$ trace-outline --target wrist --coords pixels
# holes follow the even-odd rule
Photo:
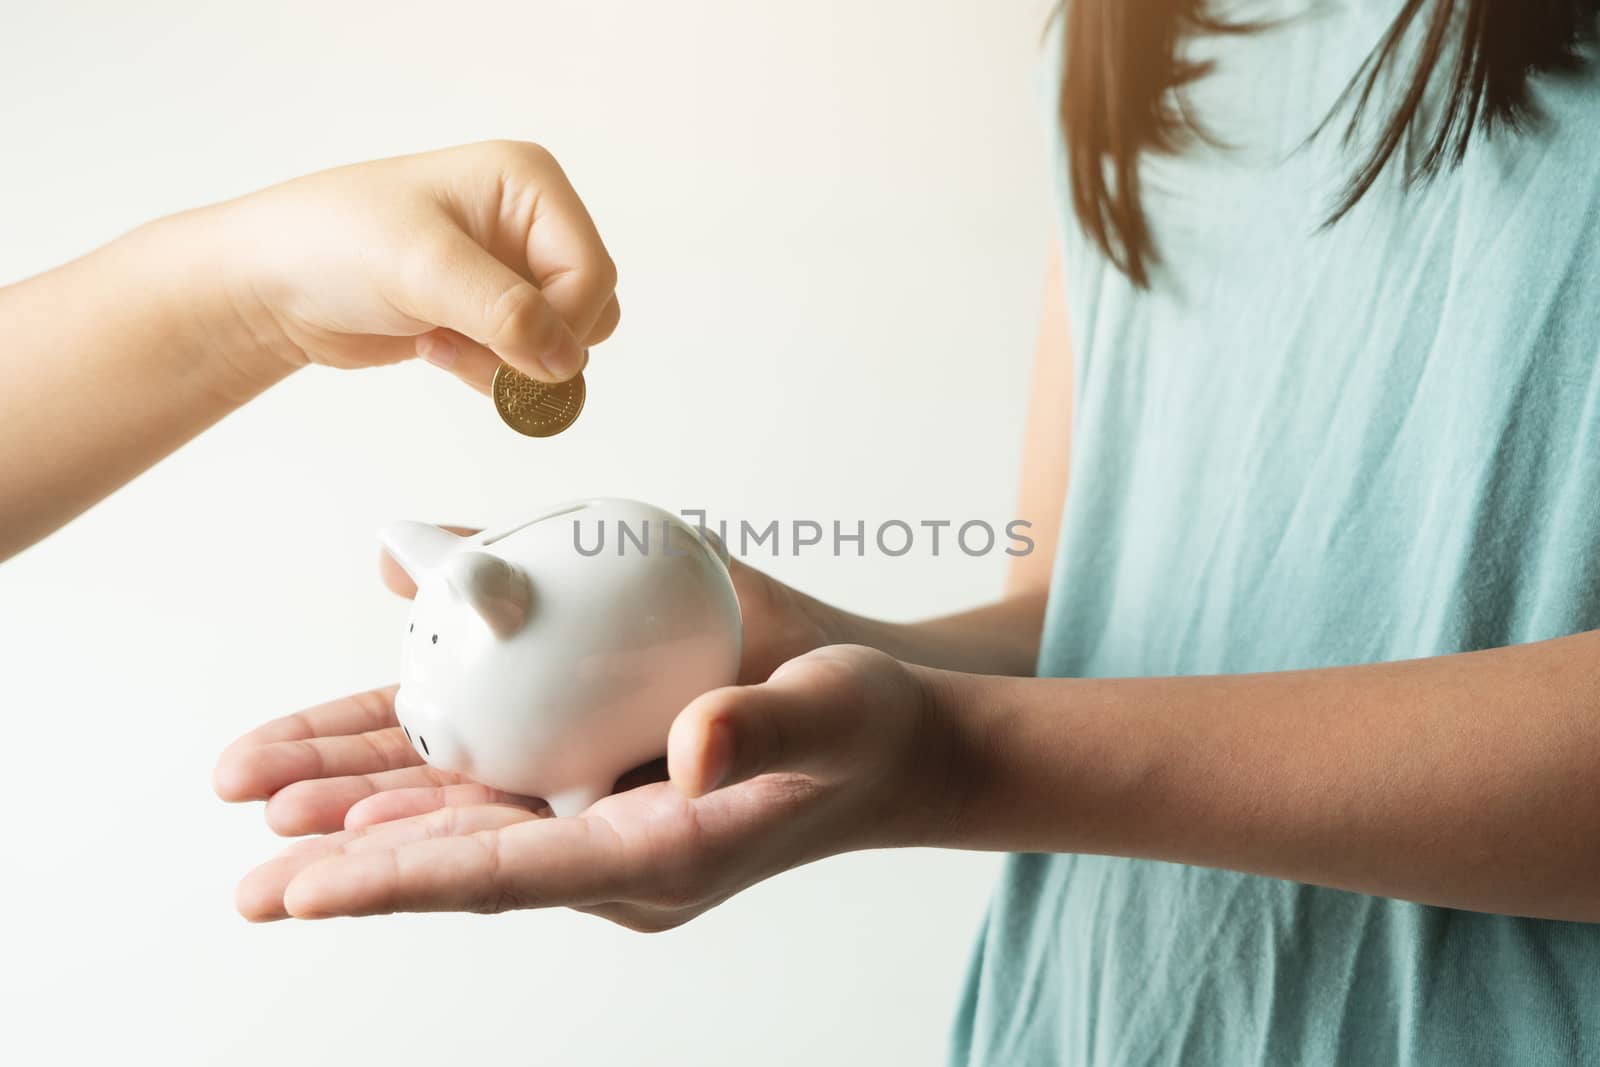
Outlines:
[[[987,781],[992,775],[986,732],[981,727],[983,703],[981,685],[985,678],[903,663],[917,690],[919,705],[918,725],[906,772],[910,784],[901,792],[912,801],[907,805],[905,845],[964,848],[985,847],[972,840],[976,813],[981,809]]]
[[[856,644],[872,647],[872,642],[860,639],[852,617],[775,579],[731,556],[728,560],[729,572],[745,618],[744,668],[740,684],[751,684],[764,681],[781,665],[806,654],[831,645]]]
[[[951,804],[944,826],[945,839],[934,843],[949,847],[1020,852],[1081,852],[1153,856],[1152,828],[1166,818],[1158,799],[1171,748],[1155,710],[1143,704],[1138,688],[1108,680],[1019,678],[923,670],[950,750],[943,765]]]
[[[167,337],[174,370],[182,380],[233,408],[243,404],[291,373],[297,365],[280,330],[238,274],[238,244],[228,238],[222,206],[189,211],[147,223],[107,246],[101,254],[116,260],[114,278],[138,278],[144,291],[139,294],[162,336]]]

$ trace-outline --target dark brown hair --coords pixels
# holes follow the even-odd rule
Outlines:
[[[1348,212],[1371,188],[1409,139],[1418,138],[1421,149],[1404,164],[1407,185],[1425,181],[1462,160],[1473,137],[1521,127],[1534,117],[1528,83],[1536,75],[1575,67],[1580,42],[1595,29],[1600,0],[1396,0],[1400,7],[1395,20],[1316,132],[1319,136],[1343,115],[1345,141],[1355,143],[1368,115],[1379,114],[1375,135],[1328,215],[1330,224]],[[1170,152],[1202,128],[1183,108],[1183,88],[1207,73],[1207,66],[1182,59],[1180,45],[1191,34],[1250,32],[1260,27],[1225,22],[1210,12],[1207,0],[1064,0],[1065,65],[1058,108],[1066,139],[1074,212],[1087,235],[1137,284],[1145,287],[1157,256],[1143,211],[1138,164],[1145,151]],[[1439,80],[1445,93],[1438,108],[1422,106]]]

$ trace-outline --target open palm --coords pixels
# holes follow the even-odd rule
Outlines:
[[[739,686],[707,694],[679,716],[672,733],[673,782],[663,759],[624,775],[612,793],[575,818],[553,819],[541,798],[515,796],[424,764],[397,723],[393,687],[358,694],[267,723],[235,741],[221,756],[213,779],[219,796],[230,801],[264,800],[267,824],[285,836],[324,835],[292,846],[248,875],[238,889],[239,910],[252,919],[444,909],[481,911],[558,904],[591,911],[640,930],[675,926],[771,873],[878,839],[856,809],[897,782],[875,760],[898,766],[909,748],[924,708],[906,667],[877,652],[832,644],[845,628],[844,616],[735,560],[730,566],[745,625]],[[415,583],[387,556],[382,557],[383,581],[402,596],[415,595]]]
[[[298,843],[248,874],[238,889],[239,910],[254,920],[435,910],[497,911],[540,906],[571,906],[644,931],[674,927],[770,874],[848,849],[902,843],[906,818],[929,810],[907,786],[928,771],[927,703],[911,671],[889,657],[867,649],[836,645],[786,664],[765,684],[718,690],[699,699],[680,715],[669,742],[674,781],[645,782],[604,798],[579,816],[555,820],[535,799],[514,797],[419,764],[395,721],[391,688],[350,697],[266,724],[228,747],[218,764],[215,786],[226,800],[267,799],[269,822],[282,833],[331,833]]]
[[[228,800],[267,798],[267,820],[280,834],[329,834],[300,843],[251,873],[239,887],[238,906],[251,919],[443,908],[486,912],[529,906],[537,902],[503,876],[528,853],[538,852],[544,890],[559,902],[603,911],[622,886],[606,884],[642,864],[650,869],[657,899],[614,906],[608,916],[636,928],[666,928],[717,902],[698,902],[685,879],[694,870],[698,882],[728,847],[734,826],[740,838],[758,825],[791,819],[812,792],[798,776],[780,776],[693,802],[664,780],[609,796],[578,819],[552,820],[538,800],[514,797],[422,764],[396,724],[391,688],[360,694],[269,723],[231,745],[217,767],[217,790]],[[749,864],[748,872],[726,871],[730,893],[764,876],[758,857],[734,851],[725,858]],[[322,859],[345,858],[285,895],[291,881]],[[425,875],[429,870],[448,877],[448,885]]]

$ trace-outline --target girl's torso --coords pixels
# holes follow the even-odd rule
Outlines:
[[[1219,65],[1190,98],[1222,148],[1202,143],[1145,163],[1146,204],[1163,262],[1151,291],[1136,291],[1064,220],[1077,393],[1071,483],[1040,666],[1046,676],[1136,676],[1249,672],[1392,660],[1514,644],[1600,627],[1600,65],[1535,83],[1544,123],[1521,137],[1478,138],[1461,168],[1405,193],[1393,168],[1342,223],[1320,226],[1359,155],[1332,135],[1304,144],[1394,16],[1394,3],[1331,3],[1266,31],[1198,43]],[[955,1032],[953,1063],[1183,1064],[1600,1062],[1600,927],[1450,911],[1225,872],[1114,858],[1012,856],[979,944]],[[1069,206],[1061,144],[1055,147],[1059,202]]]

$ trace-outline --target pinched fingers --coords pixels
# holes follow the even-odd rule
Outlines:
[[[515,201],[521,193],[532,206],[524,250],[528,275],[577,339],[590,338],[608,314],[620,310],[615,301],[618,271],[585,204],[555,158],[537,145],[508,145],[511,156],[505,192]],[[614,321],[603,331],[607,336],[615,326]]]
[[[481,393],[490,395],[495,374],[503,362],[491,349],[453,330],[439,328],[417,336],[413,341],[416,354],[425,361],[452,374]]]
[[[585,344],[591,346],[598,345],[610,338],[620,323],[621,312],[619,299],[613,294],[585,339]]]
[[[461,363],[461,376],[478,385],[492,369],[478,347],[533,377],[547,381],[564,381],[583,369],[587,347],[610,337],[620,317],[616,266],[584,202],[553,155],[536,144],[498,140],[438,155],[440,191],[451,206],[444,223],[416,244],[422,254],[403,275],[395,297],[404,312],[470,342],[454,352],[436,350],[428,335],[419,341],[418,354],[435,362]]]
[[[417,257],[409,270],[401,272],[393,298],[399,310],[411,318],[450,330],[492,351],[500,359],[542,381],[563,381],[579,371],[584,358],[582,343],[537,285],[498,259],[468,233],[443,222],[437,230],[418,242]],[[419,344],[418,355],[428,355],[425,347]]]

